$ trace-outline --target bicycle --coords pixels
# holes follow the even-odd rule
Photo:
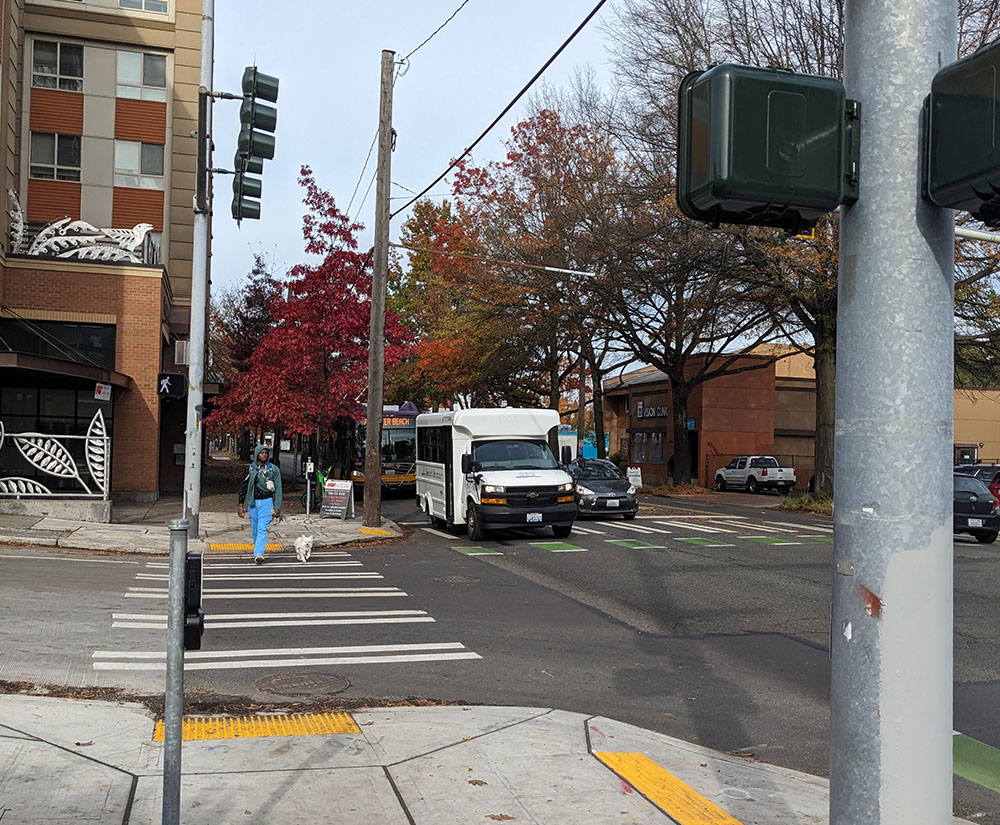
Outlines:
[[[315,478],[307,478],[308,492],[301,495],[301,504],[305,512],[307,505],[307,499],[312,512],[319,512],[322,502],[322,496],[326,481],[332,474],[333,470],[332,465],[329,465],[325,472],[317,469],[314,474]]]

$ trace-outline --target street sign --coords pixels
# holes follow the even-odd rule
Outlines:
[[[100,401],[110,401],[112,398],[112,388],[111,384],[97,382],[95,385],[94,399]]]
[[[176,373],[160,373],[158,376],[158,395],[162,398],[183,398],[187,393],[187,378],[184,374]]]

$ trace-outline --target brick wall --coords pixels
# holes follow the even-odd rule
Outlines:
[[[112,475],[113,492],[156,494],[158,487],[160,406],[157,390],[157,376],[161,369],[162,349],[161,325],[165,286],[158,271],[108,267],[102,272],[99,267],[80,267],[75,271],[68,269],[23,268],[8,261],[0,285],[0,301],[26,317],[56,312],[90,313],[96,316],[113,316],[116,320],[116,371],[131,377],[132,383],[127,390],[116,389]]]

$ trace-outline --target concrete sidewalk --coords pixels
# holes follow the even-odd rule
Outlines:
[[[230,738],[184,739],[180,822],[218,825],[287,823],[385,825],[509,822],[561,825],[629,822],[695,825],[771,825],[828,823],[828,783],[823,779],[722,754],[609,719],[541,708],[451,706],[371,709],[344,714],[346,732],[284,735],[280,732]],[[4,825],[83,822],[122,825],[157,825],[161,820],[163,742],[154,740],[154,717],[142,705],[0,694],[0,814]]]
[[[0,544],[56,547],[105,551],[165,554],[169,552],[169,521],[179,517],[181,509],[158,502],[156,506],[143,508],[141,517],[105,524],[48,517],[0,514]],[[301,535],[313,535],[316,549],[354,542],[380,540],[401,536],[403,531],[393,522],[383,519],[382,528],[363,528],[359,511],[358,517],[347,520],[312,515],[309,519],[303,514],[285,516],[279,523],[273,523],[269,531],[269,542],[282,544],[286,549],[292,549],[295,538]],[[204,512],[200,514],[200,538],[188,540],[188,549],[208,551],[213,545],[252,545],[249,520],[239,518],[235,512]]]

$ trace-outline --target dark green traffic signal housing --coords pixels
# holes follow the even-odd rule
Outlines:
[[[263,159],[273,159],[275,152],[275,132],[277,120],[277,107],[268,104],[277,101],[279,82],[277,78],[259,72],[255,65],[245,69],[242,79],[243,100],[240,111],[241,128],[238,139],[233,187],[232,215],[238,221],[245,219],[259,219],[261,210],[260,202],[262,183],[260,179],[249,176],[263,173]]]
[[[998,147],[1000,120],[998,102],[998,72],[1000,68],[1000,41],[994,41],[966,57],[941,69],[932,80],[927,106],[926,195],[938,206],[969,211],[975,218],[992,227],[1000,226],[1000,153]]]
[[[689,218],[714,224],[729,223],[782,228],[794,234],[810,229],[821,216],[858,197],[859,103],[847,100],[843,85],[835,79],[794,73],[789,70],[722,64],[702,72],[692,72],[681,82],[679,101],[677,198],[679,206]]]

